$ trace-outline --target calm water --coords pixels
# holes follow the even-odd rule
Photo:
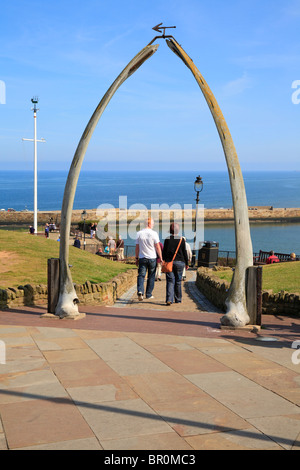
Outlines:
[[[251,224],[250,226],[253,249],[254,252],[259,252],[259,250],[268,251],[273,250],[277,252],[286,253],[294,252],[300,255],[300,223],[295,224]],[[205,240],[209,240],[218,241],[220,245],[219,250],[231,250],[235,251],[235,243],[234,230],[232,225],[226,225],[222,226],[205,226],[204,230],[205,234]]]
[[[119,207],[119,196],[126,196],[128,209],[132,204],[143,204],[149,209],[152,204],[178,204],[183,208],[185,204],[195,204],[195,193],[193,185],[196,176],[195,172],[82,172],[79,179],[74,204],[74,209],[91,209],[105,203]],[[300,207],[300,172],[244,172],[244,178],[248,202],[248,206]],[[258,224],[250,226],[254,251],[274,249],[279,252],[287,252],[294,251],[300,255],[300,224]],[[11,207],[17,210],[33,210],[33,172],[6,171],[0,173],[0,209]],[[200,194],[200,202],[206,208],[232,208],[231,191],[227,172],[201,172],[204,184],[203,190]],[[67,172],[43,171],[38,173],[38,210],[60,210],[67,176]],[[204,239],[218,241],[220,245],[220,250],[235,250],[234,234],[233,225],[206,225],[204,229]]]
[[[277,252],[287,253],[294,252],[300,255],[300,224],[257,224],[250,226],[253,247],[253,251],[258,253],[260,249],[264,251],[269,251],[272,249]],[[229,224],[216,224],[211,225],[205,224],[204,231],[204,240],[219,242],[219,251],[235,251],[235,238],[233,225]],[[126,245],[134,247],[134,242],[135,241],[128,239]],[[192,248],[193,244],[193,240],[188,240]]]
[[[137,203],[142,203],[149,209],[153,203],[159,204],[166,203],[170,205],[177,203],[181,205],[195,203],[195,195],[193,184],[196,176],[195,172],[82,172],[79,179],[74,204],[74,209],[93,209],[104,203],[109,203],[115,207],[119,207],[119,196],[127,196],[128,206]],[[272,205],[276,207],[300,207],[300,172],[275,172],[271,173],[259,172],[244,172],[244,178],[249,206],[259,206]],[[14,171],[0,172],[0,208],[12,207],[17,210],[28,209],[33,211],[33,173]],[[200,195],[200,202],[207,208],[228,208],[232,206],[231,194],[228,176],[227,172],[201,172],[204,184],[203,190]],[[38,173],[38,210],[60,210],[67,176],[67,172],[43,171]]]

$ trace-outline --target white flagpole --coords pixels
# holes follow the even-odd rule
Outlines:
[[[34,96],[31,100],[34,106],[32,109],[34,113],[34,139],[27,139],[23,138],[22,140],[25,141],[29,141],[34,142],[34,225],[34,233],[37,234],[38,225],[37,224],[37,212],[38,208],[37,197],[37,142],[46,142],[46,140],[42,138],[41,140],[37,140],[37,111],[39,110],[36,106],[38,102],[38,98]]]

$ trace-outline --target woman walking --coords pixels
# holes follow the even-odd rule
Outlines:
[[[166,274],[166,303],[169,307],[175,300],[175,303],[181,303],[182,299],[182,276],[184,268],[188,269],[188,258],[186,248],[185,239],[178,236],[179,230],[179,225],[173,222],[170,226],[170,237],[165,240],[162,254],[163,260],[168,262],[172,261],[175,253],[176,253],[173,263],[173,268],[172,272]]]

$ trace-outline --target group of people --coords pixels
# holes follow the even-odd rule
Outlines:
[[[49,233],[55,230],[57,230],[56,224],[55,224],[50,221],[50,223],[46,223],[44,228],[44,232],[45,238],[49,238]],[[29,233],[33,235],[35,234],[35,229],[31,224],[29,227]]]
[[[117,241],[113,239],[114,238],[110,236],[108,239],[106,246],[104,250],[104,253],[112,255],[116,254],[118,258],[118,260],[124,260],[124,241],[121,236],[120,234],[117,239]]]
[[[45,224],[44,232],[45,238],[49,238],[49,236],[50,228],[48,223]],[[35,230],[33,226],[29,226],[29,233],[33,235],[35,234]]]
[[[119,234],[117,241],[114,240],[113,237],[109,237],[105,247],[104,252],[100,246],[96,254],[101,256],[104,255],[108,255],[106,254],[112,255],[116,254],[118,260],[124,260],[124,242],[121,236]]]
[[[122,235],[119,235],[116,242],[110,235],[107,239],[105,247],[103,250],[100,246],[96,254],[99,255],[108,255],[106,254],[112,255],[116,254],[119,260],[124,260],[124,241],[121,236]],[[94,239],[96,235],[97,226],[96,222],[91,225],[90,231],[90,235],[91,239]],[[78,234],[77,234],[74,241],[74,246],[78,248],[81,248],[81,242],[80,242]]]
[[[191,256],[191,251],[184,237],[179,237],[179,225],[175,223],[170,224],[170,235],[165,241],[163,247],[159,239],[158,233],[153,230],[154,224],[153,219],[148,218],[146,227],[137,233],[135,254],[136,258],[136,265],[138,266],[137,289],[138,300],[143,302],[144,296],[148,299],[154,298],[152,294],[154,289],[156,279],[160,280],[162,261],[173,262],[172,272],[166,272],[166,305],[170,306],[173,303],[182,303],[182,280],[186,270],[189,268],[189,263]],[[144,289],[144,281],[147,273],[146,293]]]
[[[271,264],[280,262],[280,261],[277,255],[276,256],[273,250],[271,250],[269,254],[269,256],[266,260],[266,264]],[[289,261],[295,261],[297,260],[296,255],[295,253],[291,253],[290,256]]]

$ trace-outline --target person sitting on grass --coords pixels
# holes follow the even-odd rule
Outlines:
[[[78,236],[76,236],[74,241],[74,245],[73,246],[80,249],[81,248],[81,244],[79,239]]]

